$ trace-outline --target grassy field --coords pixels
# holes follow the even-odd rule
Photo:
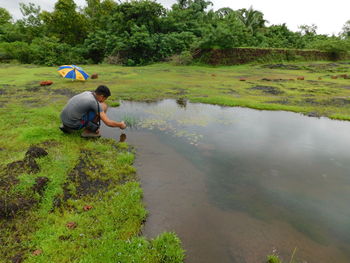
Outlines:
[[[142,192],[133,165],[133,150],[129,145],[105,139],[87,140],[80,138],[79,133],[67,136],[58,130],[60,111],[70,97],[85,90],[93,90],[100,84],[108,85],[113,95],[106,101],[115,105],[124,100],[153,101],[166,98],[187,99],[191,101],[231,106],[240,106],[260,109],[293,111],[316,117],[323,116],[350,121],[350,62],[308,63],[264,65],[247,65],[227,67],[181,66],[172,66],[168,64],[158,64],[142,67],[125,67],[109,65],[92,65],[83,67],[89,73],[99,73],[98,79],[81,82],[72,81],[61,78],[54,67],[43,67],[28,65],[0,64],[0,118],[1,122],[0,159],[0,253],[0,262],[183,262],[184,254],[179,240],[174,233],[164,233],[154,240],[148,240],[140,235],[147,213],[142,204]],[[55,84],[41,88],[39,81],[51,80]]]

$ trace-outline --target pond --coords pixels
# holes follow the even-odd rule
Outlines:
[[[103,136],[124,140],[137,148],[136,165],[144,193],[144,201],[149,213],[143,233],[148,237],[152,238],[165,231],[175,231],[182,241],[187,257],[185,262],[194,263],[216,262],[245,263],[265,262],[268,254],[275,252],[288,263],[296,248],[294,259],[310,263],[350,262],[350,164],[349,160],[350,144],[350,123],[322,118],[311,118],[295,113],[279,111],[260,111],[249,109],[190,103],[183,100],[166,100],[153,103],[123,102],[119,108],[109,108],[108,117],[116,120],[127,119],[132,125],[122,133],[118,130],[102,127]]]

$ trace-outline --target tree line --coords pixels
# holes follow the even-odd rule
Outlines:
[[[44,11],[37,5],[20,3],[21,19],[14,21],[9,12],[4,8],[0,8],[0,61],[15,59],[22,63],[30,63],[48,65],[96,63],[106,62],[133,66],[168,60],[175,57],[189,60],[196,49],[228,49],[238,47],[311,49],[327,50],[337,52],[350,52],[350,20],[345,23],[340,34],[332,36],[317,34],[317,27],[313,25],[302,25],[297,32],[290,31],[285,24],[268,26],[263,13],[250,7],[246,9],[233,10],[229,8],[222,8],[215,11],[211,9],[212,3],[205,0],[179,0],[169,9],[164,8],[161,4],[150,0],[134,0],[118,3],[112,0],[86,0],[86,4],[83,8],[77,7],[73,0],[57,0],[52,12]]]

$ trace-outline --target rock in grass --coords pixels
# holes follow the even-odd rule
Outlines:
[[[53,82],[51,81],[41,81],[40,84],[40,86],[49,86],[53,84]]]

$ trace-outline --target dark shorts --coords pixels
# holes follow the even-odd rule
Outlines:
[[[89,113],[83,115],[79,129],[81,129],[85,127],[86,127],[87,123],[90,121],[94,121],[96,117],[96,113],[92,111],[87,112]]]

